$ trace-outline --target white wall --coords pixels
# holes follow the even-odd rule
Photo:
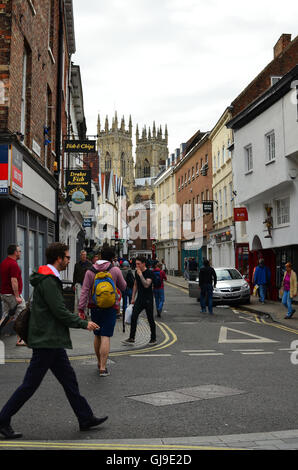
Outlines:
[[[298,173],[298,155],[294,160],[286,157],[294,152],[298,153],[298,136],[297,105],[292,104],[292,92],[290,92],[242,128],[234,131],[235,145],[233,164],[233,171],[234,187],[237,192],[235,207],[246,206],[248,210],[247,236],[241,236],[241,223],[236,223],[237,237],[237,243],[248,242],[251,250],[254,236],[259,235],[263,249],[297,244],[298,218],[298,178],[294,181],[289,178],[289,168],[296,168]],[[290,197],[290,224],[283,227],[277,227],[275,200],[284,197]],[[275,162],[266,165],[267,160],[266,147],[266,134],[273,130],[275,134],[275,149],[276,157]],[[268,233],[264,221],[266,217],[265,204],[270,205],[273,209],[274,227],[272,240],[264,238]],[[250,174],[246,174],[245,163],[245,148],[248,144],[252,144],[253,150],[253,170]]]
[[[39,175],[25,162],[23,162],[23,195],[36,202],[43,207],[55,214],[55,193],[55,189],[51,186]]]

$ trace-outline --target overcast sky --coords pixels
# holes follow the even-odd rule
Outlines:
[[[110,120],[117,109],[119,122],[124,114],[127,124],[130,113],[132,117],[134,135],[137,122],[141,130],[144,125],[151,126],[155,119],[156,125],[168,125],[170,154],[199,129],[203,131],[211,130],[225,109],[243,89],[273,58],[273,47],[282,33],[291,33],[293,38],[297,36],[298,2],[293,0],[274,1],[264,0],[251,0],[247,2],[236,0],[74,0],[76,45],[77,51],[72,60],[81,67],[85,110],[88,134],[96,134],[97,116],[100,112],[102,127],[107,114]]]

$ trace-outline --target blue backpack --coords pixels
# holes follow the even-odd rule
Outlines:
[[[160,271],[154,271],[153,274],[153,287],[156,289],[160,289],[162,285],[161,275]]]

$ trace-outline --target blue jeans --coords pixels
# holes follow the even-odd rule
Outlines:
[[[124,315],[129,301],[129,305],[130,304],[132,297],[132,288],[127,288],[123,293],[123,315]]]
[[[284,291],[283,295],[282,300],[283,305],[288,309],[288,314],[286,315],[290,316],[291,315],[293,311],[292,304],[292,298],[290,296],[290,291]]]
[[[154,289],[154,294],[156,306],[156,309],[158,313],[161,313],[163,308],[164,302],[165,300],[164,289]]]
[[[71,365],[68,357],[64,349],[33,349],[33,353],[31,361],[24,378],[22,385],[17,389],[3,408],[0,413],[0,424],[9,425],[11,420],[12,416],[16,414],[19,410],[33,395],[40,385],[48,370],[52,372],[64,389],[65,393],[72,408],[77,417],[80,424],[88,422],[93,415],[93,413],[85,398],[80,395],[79,389],[75,373]]]
[[[265,302],[266,297],[267,287],[266,285],[259,285],[259,288],[260,302]]]
[[[207,301],[209,313],[212,314],[213,312],[213,286],[210,284],[205,284],[201,286],[201,290],[200,299],[201,308],[203,312],[206,312],[206,298],[207,296]]]

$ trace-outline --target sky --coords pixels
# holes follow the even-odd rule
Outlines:
[[[294,39],[298,34],[298,2],[294,0],[283,0],[282,4],[274,0],[251,0],[247,2],[235,0],[73,0],[76,43],[76,52],[72,59],[81,69],[85,112],[88,134],[97,134],[97,117],[100,113],[102,127],[108,114],[110,126],[116,109],[120,123],[123,114],[127,125],[131,113],[133,126],[133,141],[135,145],[135,131],[137,123],[141,132],[143,126],[152,127],[153,121],[164,130],[167,123],[169,136],[169,152],[172,153],[198,130],[207,131],[212,129],[227,107],[250,82],[273,58],[273,48],[282,33],[290,33]]]

